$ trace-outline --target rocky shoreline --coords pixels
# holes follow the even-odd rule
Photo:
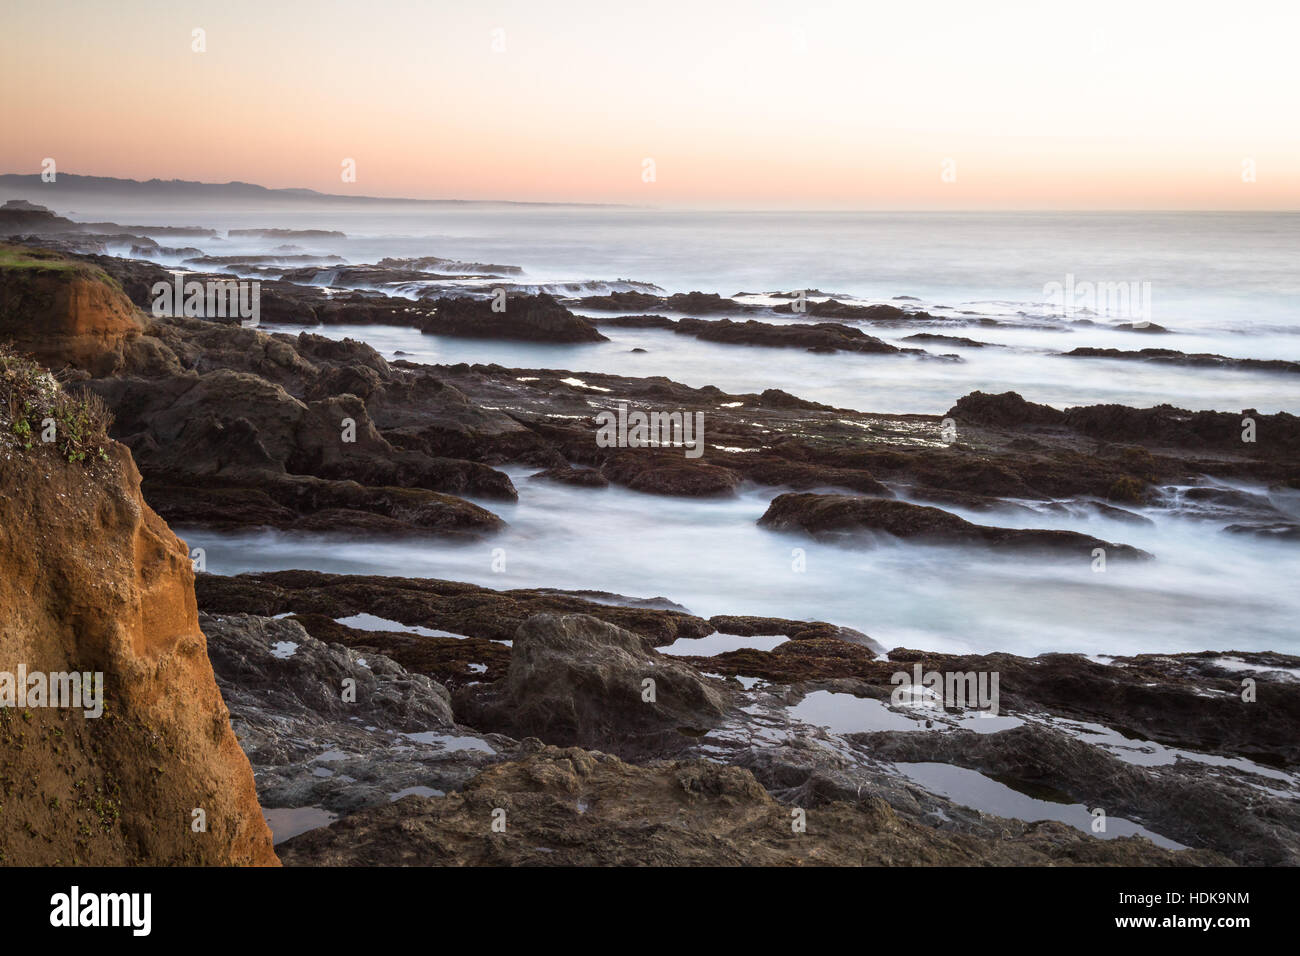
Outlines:
[[[250,765],[282,861],[291,865],[831,864],[836,865],[1297,865],[1300,857],[1300,657],[1232,650],[1097,659],[1077,654],[957,655],[885,646],[841,623],[749,616],[742,597],[725,614],[702,617],[664,598],[534,588],[501,590],[455,581],[287,569],[259,574],[198,574],[188,595],[235,735]],[[131,230],[111,223],[75,224],[10,204],[0,221],[37,237],[0,248],[20,265],[0,269],[0,334],[58,373],[68,394],[111,410],[115,469],[141,477],[139,492],[174,565],[186,561],[166,525],[489,541],[506,526],[493,505],[520,497],[508,467],[593,492],[610,485],[670,499],[725,498],[755,487],[771,498],[759,528],[861,549],[903,541],[1056,561],[1160,561],[1160,553],[1074,531],[1005,523],[1007,513],[1100,515],[1138,528],[1160,509],[1219,523],[1225,532],[1284,542],[1300,538],[1300,419],[1292,415],[1095,405],[1058,409],[1011,393],[963,395],[942,416],[870,413],[812,402],[778,389],[736,394],[655,377],[468,363],[433,365],[387,358],[361,341],[243,327],[236,321],[145,314],[153,284],[172,275],[157,263],[102,254]],[[430,335],[551,343],[601,342],[603,328],[650,327],[729,346],[879,354],[888,362],[950,357],[892,345],[842,321],[958,328],[982,323],[893,305],[856,306],[828,296],[801,309],[746,298],[644,289],[568,297],[528,288],[517,267],[430,257],[345,267],[357,288],[328,292],[313,282],[319,265],[194,256],[190,265],[261,268],[263,322],[410,326]],[[604,447],[593,439],[600,410],[707,414],[702,457],[675,447]],[[897,697],[898,674],[997,674],[1001,704],[988,708]],[[1215,364],[1221,355],[1077,349],[1067,355]],[[235,841],[235,862],[266,862],[269,849],[246,825]],[[926,345],[984,347],[979,341],[938,331],[910,337]],[[447,283],[407,298],[377,289],[434,278]],[[503,313],[476,282],[506,282]],[[969,521],[949,509],[988,513],[989,523]],[[201,861],[169,847],[160,861]],[[1243,416],[1260,438],[1243,443]]]

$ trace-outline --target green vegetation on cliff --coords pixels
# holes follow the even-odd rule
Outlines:
[[[53,374],[37,363],[17,353],[8,345],[0,344],[0,419],[4,419],[4,427],[0,434],[0,443],[30,451],[38,445],[49,445],[69,462],[83,461],[89,456],[105,458],[111,414],[98,395],[90,393],[78,397],[65,392]]]

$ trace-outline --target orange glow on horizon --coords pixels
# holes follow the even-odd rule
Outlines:
[[[504,2],[489,12],[426,3],[142,4],[126,9],[67,0],[10,12],[0,50],[6,137],[0,145],[0,172],[39,172],[43,157],[55,157],[60,171],[104,176],[246,182],[368,196],[597,202],[725,207],[886,209],[1300,209],[1300,142],[1293,121],[1300,71],[1289,49],[1300,14],[1285,5],[1227,20],[1181,5],[1104,3],[1069,14],[1015,1],[979,13],[957,4],[923,11],[865,9],[853,3],[660,3],[650,12],[620,14],[592,0],[549,5]],[[340,180],[344,158],[357,161],[357,182]],[[654,182],[642,181],[645,159],[654,160]],[[203,29],[204,51],[194,50],[194,29]]]

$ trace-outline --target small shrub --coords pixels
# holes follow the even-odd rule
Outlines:
[[[112,421],[111,413],[99,396],[93,393],[74,395],[65,392],[53,374],[35,362],[15,352],[11,346],[0,344],[0,402],[0,414],[7,412],[7,427],[2,430],[13,438],[8,442],[29,451],[38,445],[48,444],[70,463],[107,458],[108,430]],[[54,427],[53,441],[45,442],[47,420],[52,420]]]

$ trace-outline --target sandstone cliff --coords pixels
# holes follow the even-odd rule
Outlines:
[[[186,547],[141,498],[139,474],[127,449],[102,435],[79,434],[76,443],[44,442],[23,423],[51,416],[59,428],[85,422],[49,376],[11,352],[0,350],[0,864],[277,865],[269,831],[260,812],[251,769],[230,726],[198,623],[192,567]],[[87,716],[86,707],[23,706],[14,695],[19,673],[103,673],[102,716]],[[6,674],[10,699],[4,702]]]
[[[55,254],[8,244],[0,244],[0,267],[4,275],[0,287],[0,342],[10,341],[18,350],[31,354],[54,370],[71,364],[97,374],[107,374],[120,366],[124,344],[139,335],[142,325],[135,306],[112,279],[97,268]]]

